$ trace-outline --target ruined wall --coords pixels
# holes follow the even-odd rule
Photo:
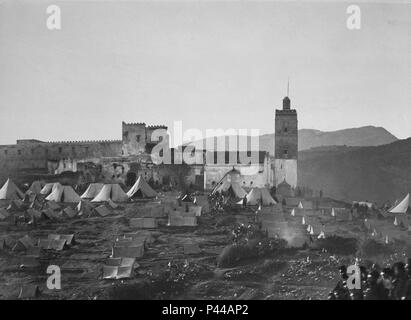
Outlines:
[[[0,174],[9,174],[16,172],[24,175],[26,170],[43,170],[50,174],[58,174],[67,171],[77,172],[75,160],[91,158],[98,158],[118,156],[121,152],[121,141],[89,141],[67,142],[45,142],[33,140],[20,140],[14,145],[6,145],[0,146]]]
[[[145,152],[146,143],[147,139],[146,134],[146,123],[129,123],[122,122],[122,154],[125,156],[133,155],[137,155]]]
[[[265,187],[270,185],[270,175],[268,170],[265,170],[264,164],[257,164],[255,165],[248,165],[243,166],[239,165],[235,166],[235,169],[240,171],[241,177],[240,175],[239,181],[240,185],[244,188],[261,187]],[[204,169],[205,183],[205,188],[208,190],[212,189],[224,176],[228,172],[233,169],[232,165],[222,165],[206,165]]]
[[[167,130],[167,127],[162,125],[148,126],[144,123],[127,123],[123,122],[122,125],[122,155],[124,156],[137,155],[145,153],[150,153],[153,147],[160,142],[156,140],[158,139],[153,139],[152,135],[154,131],[160,129]],[[165,139],[166,139],[168,144],[168,134]]]
[[[88,182],[120,183],[128,187],[132,186],[140,174],[149,183],[160,186],[163,185],[170,186],[170,182],[173,187],[181,188],[184,185],[196,184],[196,176],[203,174],[202,170],[203,166],[166,165],[156,165],[151,162],[150,155],[143,154],[138,156],[88,159],[77,163],[77,169]],[[201,186],[204,185],[202,181]]]

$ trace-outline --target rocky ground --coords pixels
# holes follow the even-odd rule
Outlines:
[[[101,269],[111,252],[112,245],[115,238],[137,230],[129,226],[129,219],[139,215],[135,209],[142,204],[122,204],[122,208],[112,210],[108,217],[97,217],[66,219],[59,221],[43,221],[34,226],[25,224],[0,226],[0,238],[6,239],[6,248],[0,251],[0,299],[17,299],[22,285],[38,285],[41,293],[36,299],[239,299],[326,299],[328,293],[334,286],[337,280],[339,264],[353,262],[353,256],[340,256],[311,248],[287,250],[279,253],[241,261],[231,268],[218,268],[217,257],[226,246],[232,244],[232,233],[237,214],[252,222],[254,214],[251,210],[215,216],[206,214],[199,218],[197,227],[168,227],[166,218],[160,219],[158,228],[150,230],[155,240],[149,245],[143,257],[138,259],[131,278],[126,280],[101,280]],[[38,260],[39,264],[25,268],[20,267],[25,257],[25,252],[14,252],[9,249],[20,238],[27,235],[35,239],[45,239],[50,233],[75,234],[76,243],[63,251],[44,250]],[[61,269],[61,290],[50,291],[46,286],[48,275],[46,271],[49,265],[58,265]],[[197,254],[184,254],[184,244],[197,243],[202,251]],[[387,261],[401,257],[401,253],[393,253],[395,257],[386,255],[382,258]]]

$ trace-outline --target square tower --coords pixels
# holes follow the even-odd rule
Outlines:
[[[147,139],[146,134],[146,123],[128,123],[122,122],[122,153],[124,156],[135,155],[141,154],[145,152],[146,148]]]
[[[296,188],[297,184],[297,172],[298,150],[298,125],[297,112],[295,109],[291,109],[291,102],[288,96],[283,99],[283,108],[280,110],[276,110],[275,121],[275,179],[275,185],[277,186],[284,181],[288,183],[292,188]]]

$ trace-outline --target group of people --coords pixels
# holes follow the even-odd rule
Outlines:
[[[212,211],[216,212],[220,212],[224,211],[224,207],[226,203],[227,199],[227,196],[222,192],[218,191],[213,194],[209,195],[209,200],[212,205],[211,204],[212,210]]]
[[[356,279],[354,275],[349,275],[346,266],[339,266],[340,279],[335,287],[330,293],[328,299],[331,300],[411,300],[411,258],[408,258],[407,263],[401,262],[394,263],[391,267],[381,268],[375,264],[368,270],[363,266],[359,266],[359,277]],[[356,285],[356,280],[360,283]]]

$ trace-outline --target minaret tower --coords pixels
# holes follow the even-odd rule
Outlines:
[[[275,186],[277,186],[285,180],[292,188],[297,188],[297,172],[298,150],[298,126],[297,111],[291,108],[291,101],[289,97],[289,81],[287,87],[287,95],[283,100],[283,106],[281,110],[276,110],[275,121],[275,163],[274,178]]]

